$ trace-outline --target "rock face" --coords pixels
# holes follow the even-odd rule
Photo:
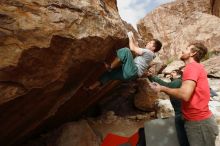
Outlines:
[[[135,96],[134,101],[135,106],[139,109],[145,111],[155,111],[156,109],[155,102],[156,104],[156,99],[158,98],[157,93],[152,90],[149,85],[149,81],[148,83],[146,79],[139,79],[138,82],[138,92]]]
[[[52,131],[43,135],[42,135],[36,139],[33,139],[27,142],[24,146],[41,146],[47,144],[45,145],[60,146],[99,146],[101,142],[101,139],[96,134],[90,126],[87,121],[83,119],[84,120],[82,120],[75,122],[71,122],[67,123]]]
[[[220,1],[218,0],[211,0],[212,8],[212,14],[216,16],[220,17]]]
[[[139,33],[135,30],[133,26],[125,21],[123,21],[125,27],[127,31],[127,32],[132,31],[134,35],[134,37],[138,43],[138,46],[142,48],[143,48],[147,45],[145,43],[147,42],[144,42]]]
[[[204,0],[180,0],[167,4],[163,5],[159,7],[150,13],[145,16],[144,18],[139,21],[138,28],[139,33],[142,35],[143,39],[147,40],[151,38],[156,38],[160,39],[163,43],[163,51],[160,51],[161,59],[165,60],[168,62],[173,59],[178,57],[178,55],[182,49],[184,49],[188,46],[190,42],[195,41],[199,41],[204,43],[209,49],[209,51],[220,51],[220,46],[218,42],[220,38],[220,27],[219,25],[220,21],[219,17],[211,15],[211,10],[214,8],[210,1]]]
[[[202,61],[202,65],[203,63],[207,71],[209,76],[217,78],[220,78],[220,64],[219,59],[220,61],[220,56],[215,56],[217,57],[214,57],[203,62]]]
[[[57,133],[53,134],[58,136],[52,138],[56,141],[54,143],[50,143],[54,146],[71,146],[69,145],[76,146],[78,145],[83,146],[99,146],[100,144],[100,143],[94,132],[88,124],[87,121],[83,120],[78,122],[66,124],[58,130],[55,132]]]
[[[158,99],[157,102],[157,118],[165,118],[172,117],[176,114],[174,114],[174,110],[171,103],[169,99]]]
[[[181,67],[185,66],[184,62],[182,61],[177,60],[175,61],[174,61],[169,64],[168,65],[163,71],[163,73],[170,73],[174,70],[177,70]]]
[[[148,112],[152,111],[156,112],[157,119],[158,118],[165,118],[174,116],[174,110],[170,102],[169,96],[166,94],[162,92],[161,93],[157,93],[152,90],[149,85],[149,82],[145,79],[144,78],[138,80],[138,91],[134,98],[134,103],[137,108],[143,111],[147,111]],[[161,79],[165,81],[167,80]],[[168,80],[167,82],[169,82]]]
[[[0,96],[0,143],[4,145],[14,144],[21,141],[26,137],[33,133],[42,131],[45,127],[49,128],[60,124],[76,117],[90,105],[95,102],[98,98],[84,97],[87,95],[79,92],[79,88],[86,85],[88,79],[95,81],[103,70],[99,63],[109,58],[108,54],[113,54],[114,50],[127,45],[128,40],[125,32],[124,25],[118,13],[115,0],[97,0],[74,0],[70,1],[62,0],[1,0],[0,11]]]

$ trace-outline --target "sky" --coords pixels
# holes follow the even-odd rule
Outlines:
[[[122,19],[131,24],[136,28],[136,23],[148,13],[160,5],[166,3],[173,1],[175,0],[117,0],[117,4],[119,11],[119,13]]]

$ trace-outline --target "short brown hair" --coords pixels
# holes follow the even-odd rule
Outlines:
[[[202,58],[204,58],[208,51],[207,47],[201,43],[191,43],[190,46],[192,45],[195,46],[191,49],[192,53],[197,52],[193,57],[196,62],[200,62]]]
[[[174,70],[170,72],[172,73],[174,71],[179,75],[181,75],[181,70],[177,69]]]
[[[162,43],[158,40],[156,39],[151,40],[154,41],[154,45],[155,49],[154,52],[156,52],[160,51],[161,47],[162,47]]]

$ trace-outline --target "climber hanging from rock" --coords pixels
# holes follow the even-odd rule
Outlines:
[[[129,80],[137,78],[142,76],[144,72],[148,67],[150,63],[155,57],[155,53],[159,51],[161,49],[162,45],[162,44],[159,40],[155,39],[154,39],[147,43],[147,44],[144,48],[140,48],[132,32],[128,32],[129,44],[129,48],[122,48],[118,50],[117,51],[117,56],[110,65],[105,62],[105,66],[107,70],[100,78],[100,79],[93,84],[88,87],[84,87],[87,91],[90,90],[90,91],[102,86],[111,80]],[[134,59],[132,53],[133,52],[137,55]]]

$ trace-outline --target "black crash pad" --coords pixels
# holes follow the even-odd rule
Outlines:
[[[170,117],[172,118],[162,119],[158,119],[152,120],[145,122],[144,126],[146,142],[146,146],[179,146],[178,138],[177,137],[175,125],[175,121],[174,117]]]

